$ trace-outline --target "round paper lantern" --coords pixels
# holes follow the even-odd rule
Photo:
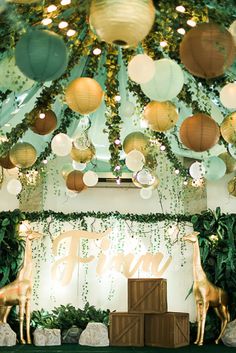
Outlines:
[[[34,81],[29,79],[24,75],[23,74],[16,65],[15,62],[15,58],[13,57],[8,56],[6,57],[0,61],[0,86],[2,90],[9,90],[17,93],[21,93],[25,91],[30,89],[33,85]]]
[[[197,162],[195,162],[191,165],[189,169],[189,173],[193,179],[199,179],[203,177],[205,173],[205,169],[202,163],[195,161]]]
[[[155,64],[153,60],[148,55],[144,54],[139,54],[132,58],[128,65],[128,74],[130,78],[130,79],[139,84],[148,82],[149,81],[154,77],[155,71]]]
[[[235,109],[236,107],[236,84],[234,83],[229,83],[222,88],[220,92],[220,98],[221,102],[226,108],[231,109]]]
[[[41,82],[54,80],[60,77],[66,70],[68,62],[68,55],[66,46],[62,38],[56,33],[46,30],[33,30],[23,35],[17,43],[15,51],[16,64],[25,76],[37,81]]]
[[[234,41],[232,35],[222,26],[212,23],[200,23],[186,33],[180,45],[180,57],[182,62],[189,72],[196,76],[204,78],[213,78],[222,75],[227,68],[233,63],[235,56]]]
[[[90,15],[89,19],[91,28],[101,40],[111,44],[115,44],[123,46],[137,46],[139,42],[145,38],[151,29],[155,18],[155,9],[152,0],[129,0],[131,1],[123,0],[92,0],[90,8]]]
[[[83,78],[78,78],[72,81],[67,88],[65,94],[66,101],[68,105],[72,110],[81,114],[88,114],[93,112],[98,109],[103,99],[103,91],[101,87],[97,81],[91,78],[85,77],[81,77]]]
[[[9,154],[11,162],[16,166],[19,168],[28,168],[32,166],[35,162],[37,158],[37,153],[35,148],[29,143],[23,142],[19,142],[14,145],[11,149]]]
[[[22,189],[22,185],[20,181],[16,179],[11,179],[7,184],[7,190],[10,194],[14,195],[18,195],[21,191]]]
[[[72,149],[70,153],[71,158],[75,161],[79,163],[86,163],[92,160],[95,155],[96,150],[95,149],[93,145],[91,144],[88,148],[81,150],[82,149],[78,149],[73,145]]]
[[[230,195],[236,197],[236,177],[233,178],[233,179],[228,182],[228,191]]]
[[[74,191],[79,192],[83,191],[86,187],[85,183],[84,185],[83,176],[84,175],[82,172],[78,171],[71,171],[73,172],[69,173],[66,179],[66,185],[68,189]]]
[[[140,195],[142,199],[150,199],[152,195],[152,189],[150,188],[142,188],[140,191]]]
[[[52,152],[56,154],[58,156],[66,156],[71,152],[72,146],[72,141],[69,137],[69,136],[63,133],[60,133],[56,135],[52,138],[51,145]]]
[[[226,166],[226,174],[232,173],[232,172],[236,171],[236,159],[233,158],[229,153],[225,152],[223,153],[221,153],[218,157],[222,159],[224,162]]]
[[[5,156],[1,156],[0,159],[0,166],[6,169],[11,169],[17,167],[11,162],[10,157],[8,152]]]
[[[129,170],[137,172],[138,171],[142,169],[144,165],[145,160],[144,156],[140,151],[136,150],[131,150],[127,155],[125,161],[125,163]]]
[[[66,180],[68,175],[73,171],[73,168],[71,163],[66,163],[61,169],[61,173],[63,178]]]
[[[168,59],[162,59],[155,61],[155,67],[156,69],[154,77],[148,83],[141,84],[141,88],[145,95],[152,100],[160,101],[164,101],[171,100],[179,94],[182,89],[184,82],[184,76],[181,68],[175,61]]]
[[[86,167],[87,165],[88,164],[84,163],[77,162],[73,160],[72,165],[75,170],[83,171]]]
[[[135,106],[132,102],[128,101],[127,101],[123,103],[122,103],[119,109],[119,113],[121,117],[128,118],[132,116],[134,114],[135,110]]]
[[[218,180],[224,176],[226,171],[226,166],[224,162],[221,158],[214,156],[213,156],[203,161],[203,164],[205,168],[206,172],[204,176],[207,180],[211,181],[215,181]]]
[[[229,28],[229,32],[230,32],[234,40],[234,41],[236,45],[236,20],[234,21],[233,22],[230,26]]]
[[[234,112],[227,116],[223,121],[220,127],[221,134],[225,141],[231,144],[236,144],[236,112]]]
[[[40,111],[38,109],[34,109],[31,113],[31,114],[34,118],[34,120],[33,125],[30,126],[31,130],[36,133],[40,135],[45,135],[50,133],[56,128],[57,122],[57,118],[55,114],[52,110]]]
[[[147,188],[152,187],[153,189],[157,187],[159,185],[159,181],[157,177],[152,170],[146,167],[143,168],[143,169],[134,174],[132,179],[135,185],[141,188]]]
[[[153,101],[149,103],[148,104],[145,108],[143,116],[146,121],[147,121],[149,126],[152,130],[161,132],[166,131],[173,127],[176,123],[178,119],[178,114],[175,105],[170,102],[161,102]]]
[[[125,137],[123,144],[123,149],[127,155],[130,151],[134,150],[137,150],[141,152],[145,157],[148,152],[147,151],[149,140],[149,139],[146,135],[139,131],[131,133]]]
[[[211,148],[218,142],[220,134],[218,125],[216,123],[211,117],[202,113],[198,113],[194,115],[185,119],[182,124],[180,128],[180,137],[181,141],[185,146],[194,151],[199,152],[205,151]]]
[[[88,171],[84,174],[83,179],[83,181],[86,186],[91,187],[95,186],[98,182],[98,175],[93,171]]]

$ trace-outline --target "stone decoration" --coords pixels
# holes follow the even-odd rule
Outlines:
[[[72,327],[67,330],[63,331],[62,334],[62,343],[71,344],[77,344],[79,340],[82,331],[83,330],[77,327],[78,326],[73,325]]]
[[[9,324],[5,323],[1,323],[0,326],[0,346],[12,346],[16,345],[16,334],[11,328]]]
[[[36,328],[36,329],[33,334],[34,338],[34,345],[37,346],[54,346],[61,345],[61,334],[60,329],[54,329],[40,328]]]
[[[229,347],[236,347],[236,320],[232,320],[234,321],[229,322],[226,327],[225,331],[221,338],[224,344]]]
[[[79,341],[79,344],[82,345],[98,347],[102,347],[109,346],[108,331],[107,326],[101,323],[95,323],[91,322],[93,323],[88,323],[88,324],[85,330],[81,333]]]

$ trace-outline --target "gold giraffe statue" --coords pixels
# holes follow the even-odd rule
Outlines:
[[[26,325],[27,343],[31,345],[30,328],[30,303],[32,288],[32,259],[31,240],[41,237],[41,234],[33,231],[28,228],[24,234],[21,235],[26,236],[24,258],[23,265],[18,274],[16,280],[8,284],[0,289],[0,323],[6,323],[8,316],[13,305],[19,305],[20,336],[20,343],[25,344],[26,342],[24,338],[23,329],[24,316],[26,316]]]
[[[227,324],[230,320],[230,316],[228,310],[227,303],[228,305],[228,297],[226,292],[221,288],[216,286],[209,281],[201,265],[201,261],[200,254],[198,238],[199,232],[195,232],[185,235],[182,239],[183,241],[187,241],[193,244],[193,279],[194,277],[193,292],[195,297],[197,313],[197,337],[194,343],[199,345],[203,345],[205,325],[206,317],[209,306],[213,307],[214,311],[221,321],[221,330],[219,336],[215,341],[217,345],[224,332]]]

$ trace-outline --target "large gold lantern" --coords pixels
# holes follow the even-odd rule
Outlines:
[[[123,46],[137,46],[139,42],[145,38],[151,29],[155,18],[155,9],[152,0],[92,0],[90,10],[90,15],[89,19],[91,28],[101,40],[111,44],[115,44]]]
[[[70,155],[73,160],[79,163],[86,163],[92,160],[95,155],[95,149],[93,145],[91,143],[90,146],[88,148],[84,149],[79,149],[74,146],[76,145],[73,145]]]
[[[78,78],[72,81],[68,86],[66,90],[65,95],[66,101],[68,105],[72,110],[81,114],[88,114],[93,112],[98,109],[103,99],[103,91],[101,87],[97,81],[91,78],[85,77],[81,77],[83,78]]]
[[[232,172],[236,171],[236,159],[233,158],[229,153],[225,152],[223,153],[221,153],[218,157],[222,159],[224,162],[226,166],[226,174],[232,173]]]
[[[146,156],[148,152],[147,147],[148,149],[149,138],[143,133],[139,131],[131,133],[125,137],[123,144],[123,148],[126,154],[133,150],[137,150],[141,152],[144,156]]]
[[[10,159],[13,164],[19,168],[23,168],[22,169],[31,167],[35,162],[37,158],[37,156],[36,149],[31,144],[24,142],[19,142],[14,145],[10,151]]]
[[[174,104],[168,101],[162,102],[152,101],[145,107],[144,114],[144,119],[148,122],[150,129],[155,130],[153,131],[163,132],[168,130],[173,127],[176,123],[178,119],[178,115],[177,110]]]
[[[233,112],[225,118],[221,124],[220,128],[221,134],[225,141],[232,144],[236,144],[236,112]]]

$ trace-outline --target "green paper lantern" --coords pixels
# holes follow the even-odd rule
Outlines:
[[[67,67],[68,61],[68,55],[66,45],[60,36],[53,32],[45,30],[34,30],[23,35],[18,42],[16,46],[15,52],[16,64],[25,76],[39,82],[50,81],[57,79],[63,74]]]
[[[214,156],[213,156],[203,161],[203,165],[204,167],[206,172],[204,176],[207,180],[212,181],[216,181],[223,177],[225,175],[226,171],[226,166],[224,162],[221,158]]]

